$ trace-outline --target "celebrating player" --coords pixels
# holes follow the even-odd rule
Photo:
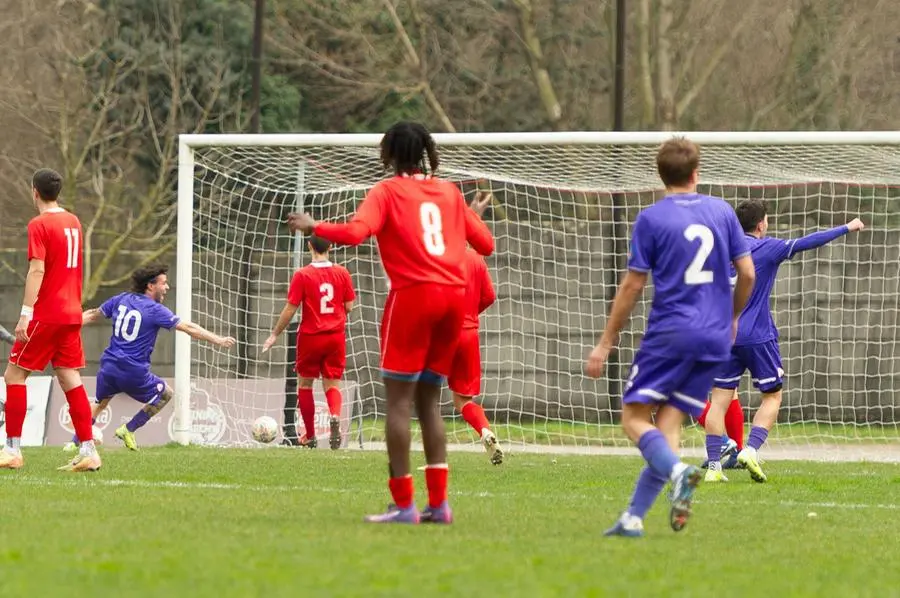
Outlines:
[[[7,440],[5,449],[0,452],[0,468],[17,469],[24,465],[20,447],[22,431],[27,409],[27,379],[31,372],[40,372],[51,362],[66,397],[72,422],[81,444],[80,452],[71,462],[59,469],[79,472],[99,470],[101,459],[95,448],[92,436],[91,408],[78,370],[86,365],[81,337],[82,317],[82,227],[77,217],[59,206],[57,201],[62,188],[62,180],[59,174],[49,169],[41,169],[34,173],[32,181],[32,200],[39,214],[28,223],[28,252],[29,266],[20,318],[15,330],[16,342],[11,350],[5,376],[7,398],[5,406]]]
[[[782,397],[783,371],[777,338],[778,334],[769,306],[770,298],[779,266],[798,253],[822,246],[841,236],[864,228],[863,222],[857,218],[845,225],[811,234],[803,238],[786,241],[765,237],[768,227],[766,204],[758,200],[748,200],[738,205],[736,212],[751,250],[758,282],[753,290],[744,312],[739,319],[737,335],[729,360],[717,375],[706,420],[709,467],[706,476],[706,481],[726,481],[719,461],[726,408],[745,370],[749,369],[754,386],[762,393],[762,403],[755,415],[746,446],[737,456],[738,463],[746,468],[754,481],[762,483],[767,479],[759,464],[758,453],[776,420]]]
[[[340,420],[342,401],[340,386],[346,363],[346,327],[347,317],[353,306],[355,295],[350,274],[343,266],[333,264],[329,259],[330,241],[313,235],[307,244],[313,261],[295,273],[290,284],[287,301],[271,334],[264,343],[262,352],[268,351],[291,321],[299,306],[303,305],[299,332],[297,336],[296,371],[299,377],[298,392],[298,406],[306,431],[299,441],[301,446],[316,448],[317,440],[315,429],[315,406],[313,396],[313,382],[321,376],[330,415],[330,449],[340,449],[341,439]]]
[[[636,443],[648,465],[640,473],[630,505],[606,535],[643,536],[643,518],[668,480],[672,482],[670,524],[674,531],[681,531],[689,518],[693,491],[702,478],[700,469],[681,462],[677,455],[684,412],[696,417],[701,412],[721,363],[729,354],[736,321],[750,293],[755,275],[749,249],[734,212],[725,201],[696,193],[700,149],[687,139],[675,138],[663,143],[657,154],[658,171],[667,191],[666,197],[639,213],[634,225],[628,269],[616,295],[604,333],[587,360],[587,374],[598,377],[651,272],[655,290],[647,328],[631,369],[623,399],[622,427],[630,439]],[[733,261],[739,277],[732,297],[729,278],[729,263]]]
[[[401,122],[391,127],[381,140],[381,159],[385,169],[392,169],[396,176],[378,183],[370,190],[351,221],[345,224],[317,223],[308,215],[291,214],[289,228],[310,232],[334,242],[355,245],[373,235],[377,240],[382,263],[390,282],[390,292],[382,315],[381,340],[381,367],[387,401],[386,432],[390,476],[389,485],[394,502],[387,513],[366,517],[368,522],[385,523],[452,522],[452,514],[447,502],[448,467],[446,460],[446,441],[439,403],[441,387],[452,366],[464,318],[465,284],[463,267],[467,240],[481,255],[489,255],[495,246],[490,231],[465,201],[457,186],[430,176],[440,164],[436,148],[430,133],[420,124]],[[414,401],[422,432],[426,461],[425,477],[428,490],[428,507],[420,514],[415,506],[409,454],[411,409]]]
[[[154,265],[135,270],[132,275],[132,290],[114,296],[97,308],[83,312],[83,321],[86,325],[103,317],[113,320],[113,332],[108,346],[102,354],[96,381],[97,402],[93,409],[93,418],[102,412],[116,394],[125,393],[145,406],[128,422],[115,430],[115,435],[129,450],[138,450],[134,433],[165,407],[174,395],[174,391],[159,377],[150,371],[151,356],[160,329],[179,330],[198,340],[204,340],[225,348],[231,348],[236,342],[234,338],[218,336],[195,324],[184,322],[162,304],[169,289],[168,278],[168,266]],[[72,443],[79,444],[76,437]]]
[[[478,434],[494,465],[502,464],[503,452],[495,435],[490,429],[488,421],[481,406],[472,399],[481,392],[481,364],[479,330],[479,315],[494,303],[496,295],[488,269],[483,257],[473,250],[466,250],[464,268],[467,285],[465,296],[465,316],[463,326],[448,381],[449,388],[453,393],[454,406],[460,412],[464,419]],[[489,193],[479,194],[470,206],[480,215],[493,198]]]

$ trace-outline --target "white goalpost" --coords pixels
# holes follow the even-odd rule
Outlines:
[[[497,252],[487,261],[498,292],[498,302],[482,317],[483,393],[479,398],[501,441],[515,449],[573,452],[623,450],[631,446],[618,427],[622,383],[646,322],[650,292],[644,294],[603,381],[585,378],[582,362],[601,331],[627,256],[631,225],[638,211],[661,196],[654,158],[657,145],[677,133],[573,133],[438,134],[441,176],[457,183],[469,199],[479,190],[490,190],[496,200],[485,217],[497,240]],[[701,144],[701,191],[735,202],[754,197],[768,202],[772,237],[793,238],[862,217],[866,231],[796,257],[782,266],[772,301],[787,375],[782,413],[769,441],[770,451],[804,456],[811,447],[839,452],[849,449],[866,458],[900,457],[900,356],[897,327],[900,310],[900,132],[728,133],[694,132],[682,134]],[[177,441],[232,446],[253,444],[249,431],[255,417],[269,414],[282,424],[284,436],[295,434],[287,399],[295,391],[288,334],[266,355],[258,351],[282,308],[292,271],[307,260],[304,240],[287,231],[286,214],[301,208],[321,220],[346,220],[371,186],[385,176],[378,158],[380,135],[292,134],[288,135],[184,135],[180,137],[177,223],[176,312],[183,318],[239,339],[240,347],[229,352],[176,335],[175,409],[169,429]],[[351,270],[360,305],[349,320],[343,425],[345,446],[364,447],[381,443],[385,402],[378,371],[380,309],[388,292],[373,240],[355,248],[335,247],[333,259]],[[447,393],[443,405],[450,443],[475,447],[476,438],[454,412]],[[749,419],[760,401],[744,380],[740,395]],[[687,450],[702,447],[701,433],[689,428],[684,438]],[[323,411],[316,420],[327,437],[324,399],[317,388]]]

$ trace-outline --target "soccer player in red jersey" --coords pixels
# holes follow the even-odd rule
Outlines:
[[[395,176],[375,184],[348,223],[316,223],[308,214],[292,214],[289,218],[290,229],[311,232],[337,243],[356,245],[375,235],[382,263],[390,282],[390,291],[381,320],[381,367],[387,401],[386,432],[390,476],[389,487],[394,501],[387,513],[366,517],[366,521],[378,523],[417,523],[421,520],[449,524],[453,517],[447,502],[448,471],[444,427],[439,404],[441,386],[450,372],[463,324],[466,280],[463,267],[467,241],[482,255],[493,253],[494,241],[488,228],[467,204],[456,185],[430,176],[440,165],[435,144],[427,130],[420,124],[401,122],[391,127],[381,139],[381,159],[385,169],[392,169]],[[428,507],[420,514],[415,506],[413,482],[410,472],[410,419],[413,402],[421,425],[426,461],[425,477],[428,490]]]
[[[314,421],[315,407],[313,396],[314,379],[322,378],[330,416],[330,449],[337,450],[341,443],[340,418],[342,402],[340,383],[346,364],[346,327],[347,317],[353,306],[355,295],[350,274],[343,266],[333,264],[329,259],[330,242],[320,237],[312,236],[308,243],[312,258],[311,263],[296,271],[290,284],[287,301],[271,334],[263,344],[263,352],[268,351],[290,322],[298,308],[302,305],[301,320],[297,341],[296,371],[299,377],[298,392],[298,406],[306,431],[300,442],[301,447],[316,448],[317,444]]]
[[[503,460],[503,453],[496,437],[490,429],[488,421],[481,406],[472,400],[481,392],[481,363],[479,329],[479,315],[494,303],[496,295],[487,266],[482,256],[470,249],[466,253],[464,265],[467,284],[465,296],[465,314],[463,326],[448,382],[449,387],[453,394],[454,405],[466,421],[478,434],[494,465],[500,465]],[[479,206],[491,201],[489,196],[483,204],[477,198],[472,207],[478,211]]]
[[[16,342],[11,350],[5,376],[7,398],[5,409],[7,439],[5,448],[0,453],[0,468],[17,469],[24,466],[20,446],[27,405],[26,381],[31,372],[41,372],[48,363],[52,364],[68,402],[70,415],[81,446],[75,460],[59,469],[74,471],[95,471],[101,467],[101,460],[95,448],[92,435],[91,407],[78,370],[86,365],[81,338],[82,316],[82,227],[77,217],[59,206],[57,202],[62,186],[60,174],[48,169],[40,169],[33,175],[32,201],[40,214],[28,223],[28,251],[29,267],[20,319],[15,329]]]

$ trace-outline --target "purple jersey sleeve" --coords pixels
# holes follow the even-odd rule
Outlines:
[[[630,252],[628,259],[628,269],[637,272],[646,273],[651,271],[654,265],[653,244],[652,234],[646,221],[646,217],[642,213],[636,220],[633,228]]]
[[[108,319],[113,316],[113,311],[118,303],[119,295],[116,295],[103,303],[99,308],[104,317]]]
[[[729,210],[728,222],[729,230],[729,255],[732,262],[745,256],[750,255],[751,251],[747,241],[746,236],[741,226],[736,214],[733,210]]]
[[[181,319],[177,316],[167,307],[161,304],[156,304],[152,315],[154,323],[160,327],[165,329],[170,330],[177,326],[180,323]]]

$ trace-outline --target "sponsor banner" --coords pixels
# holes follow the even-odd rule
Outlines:
[[[50,394],[52,376],[30,376],[26,383],[28,398],[26,417],[23,428],[21,442],[22,446],[39,446],[43,444],[48,402]],[[0,443],[6,443],[6,432],[4,411],[0,405]],[[5,404],[6,396],[5,385],[0,384],[0,402]]]
[[[251,430],[254,420],[263,415],[271,416],[283,426],[284,386],[284,378],[239,380],[225,379],[192,379],[191,414],[191,443],[205,445],[259,444],[252,440]],[[50,396],[50,415],[46,439],[46,445],[61,445],[71,440],[73,432],[64,393],[54,379]],[[105,443],[115,444],[114,430],[127,422],[142,408],[142,404],[125,395],[118,395],[99,416],[95,426],[103,432]],[[175,419],[173,402],[137,432],[138,444],[142,446],[163,445],[174,441]],[[316,433],[324,442],[319,445],[327,448],[330,431],[327,404],[321,384],[317,381],[314,391],[316,406]],[[357,386],[354,382],[344,381],[342,391],[344,398],[341,417],[342,447],[349,443],[350,422],[353,406],[357,399]],[[95,402],[96,377],[85,377],[84,384],[91,401]],[[173,379],[165,379],[166,383],[173,387]],[[281,442],[281,430],[275,442]]]

